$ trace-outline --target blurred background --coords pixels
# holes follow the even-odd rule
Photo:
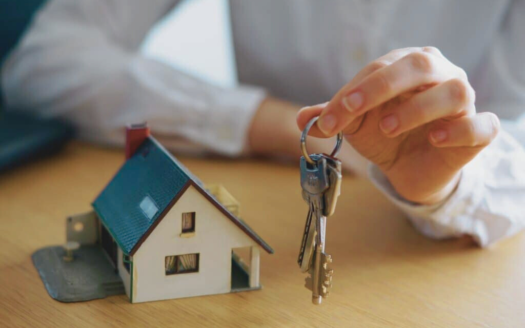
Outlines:
[[[227,0],[185,0],[178,6],[153,29],[145,40],[142,50],[144,54],[162,61],[175,67],[179,70],[193,75],[216,85],[227,87],[237,86],[234,55],[231,33],[231,25]],[[213,49],[213,56],[210,56],[209,49]]]

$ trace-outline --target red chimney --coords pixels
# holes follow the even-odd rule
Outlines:
[[[126,160],[132,157],[138,148],[150,134],[150,130],[146,123],[140,124],[133,124],[126,127],[126,147],[125,145]]]

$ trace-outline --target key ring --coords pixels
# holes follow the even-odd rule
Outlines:
[[[303,155],[307,162],[311,164],[315,164],[315,163],[310,157],[307,150],[306,143],[306,139],[308,135],[310,129],[317,121],[319,117],[315,117],[309,121],[305,127],[305,129],[303,130],[300,142],[301,142],[301,148]],[[343,138],[343,134],[341,131],[339,134],[338,132],[336,144],[331,154],[329,155],[332,157],[336,157],[340,150],[342,145]]]

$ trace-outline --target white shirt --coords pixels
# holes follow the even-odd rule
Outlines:
[[[276,96],[302,104],[314,104],[327,101],[367,63],[393,49],[410,46],[436,46],[455,64],[465,69],[477,94],[477,111],[491,111],[506,119],[516,119],[525,110],[525,41],[525,0],[442,0],[438,1],[400,0],[230,0],[231,16],[238,75],[241,87],[230,89],[214,86],[141,54],[138,50],[148,30],[180,1],[174,0],[52,0],[42,9],[31,28],[4,66],[1,78],[6,101],[13,107],[40,111],[44,115],[65,117],[76,124],[82,137],[93,141],[122,144],[122,127],[129,122],[147,121],[156,134],[168,137],[169,147],[178,151],[201,150],[236,156],[246,150],[247,129],[254,113],[267,91]],[[445,203],[430,207],[413,205],[400,198],[377,168],[371,166],[370,176],[377,186],[408,215],[416,227],[425,234],[437,238],[471,234],[483,247],[513,234],[525,227],[525,216],[519,205],[525,202],[525,157],[523,148],[505,132],[464,169],[458,188]],[[524,128],[514,125],[513,130],[523,134]]]

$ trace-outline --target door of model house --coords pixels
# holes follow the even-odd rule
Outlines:
[[[115,268],[116,271],[117,269],[118,250],[118,246],[109,232],[102,223],[101,226],[101,237],[100,242],[102,247],[106,253],[110,261],[111,261]]]
[[[239,291],[244,290],[249,288],[249,271],[250,273],[249,264],[250,259],[249,254],[249,248],[245,248],[236,248],[232,249],[232,256],[231,279],[231,287],[232,291]]]
[[[232,291],[237,291],[258,289],[260,288],[259,279],[259,260],[260,255],[258,246],[236,248],[232,249],[232,256],[231,287]]]

